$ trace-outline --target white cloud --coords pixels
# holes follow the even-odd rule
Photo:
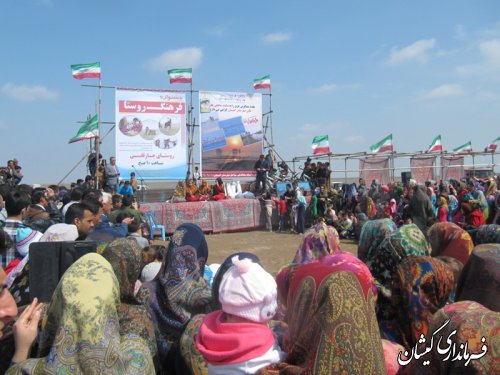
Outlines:
[[[217,37],[222,37],[226,35],[227,35],[228,31],[226,27],[224,26],[215,26],[213,27],[208,29],[207,32],[209,35]]]
[[[316,93],[324,93],[336,91],[335,90],[339,87],[335,84],[328,84],[327,83],[315,88],[311,88],[310,91]]]
[[[402,48],[394,47],[391,49],[391,53],[387,64],[394,65],[407,61],[415,60],[421,62],[426,62],[428,59],[428,52],[435,47],[436,43],[436,39],[427,39],[423,40],[419,40],[407,46]]]
[[[432,99],[450,97],[460,96],[464,94],[464,91],[461,85],[455,84],[443,84],[428,91],[422,94],[422,99]]]
[[[500,67],[500,39],[495,39],[485,42],[479,43],[478,48],[480,52],[485,58],[487,63],[495,67]]]
[[[203,52],[201,48],[196,47],[186,48],[165,51],[159,56],[150,60],[143,65],[152,72],[165,72],[169,69],[174,68],[197,68],[201,63],[203,56]]]
[[[459,66],[456,69],[459,74],[477,76],[486,80],[499,82],[500,64],[500,39],[491,39],[491,40],[479,42],[475,46],[482,58],[482,60],[477,63]]]
[[[264,35],[262,39],[264,43],[270,44],[275,43],[280,43],[288,41],[291,39],[292,35],[291,33],[277,32],[278,33],[273,33],[265,35]]]
[[[1,92],[6,96],[12,99],[22,101],[48,100],[50,101],[58,99],[59,95],[56,91],[52,91],[44,86],[38,85],[16,85],[10,82],[5,84],[1,88]]]

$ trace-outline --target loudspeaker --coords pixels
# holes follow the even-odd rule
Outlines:
[[[403,185],[408,185],[410,179],[412,178],[411,173],[412,172],[401,172],[401,178]]]

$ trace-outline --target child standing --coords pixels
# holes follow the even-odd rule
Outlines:
[[[267,322],[274,317],[277,309],[277,286],[274,278],[258,264],[249,259],[240,259],[236,256],[231,259],[233,264],[224,275],[219,290],[219,300],[223,309],[207,314],[204,318],[196,339],[196,346],[208,364],[208,374],[251,374],[268,365],[278,362],[284,358],[284,354],[276,343],[272,330],[268,327]]]

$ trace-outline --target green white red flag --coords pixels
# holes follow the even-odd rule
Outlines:
[[[390,134],[377,143],[370,147],[371,152],[375,154],[380,153],[387,152],[391,152],[393,151],[393,147],[392,134]]]
[[[192,68],[187,68],[183,69],[172,69],[168,70],[168,74],[170,79],[170,83],[172,84],[183,83],[192,83]]]
[[[72,74],[74,79],[95,78],[101,78],[101,69],[100,62],[94,62],[96,63],[82,64],[77,64],[71,65]]]
[[[253,80],[253,88],[256,89],[264,89],[271,88],[271,82],[270,75],[266,75],[261,77],[260,77]]]
[[[90,119],[85,122],[80,128],[77,134],[69,140],[69,143],[73,143],[82,140],[95,138],[99,136],[98,125],[98,115],[96,114]]]
[[[473,150],[472,151],[471,141],[468,142],[454,149],[453,148],[453,152],[457,153],[461,153],[472,152]]]
[[[443,151],[441,139],[441,135],[438,135],[432,142],[427,151],[426,152],[426,153],[437,152],[441,152]]]
[[[497,144],[500,140],[500,137],[498,137],[494,140],[486,147],[485,152],[495,152],[497,148]]]
[[[330,151],[328,135],[323,135],[319,136],[315,136],[312,142],[313,154],[316,155],[322,154],[326,154],[330,153]]]

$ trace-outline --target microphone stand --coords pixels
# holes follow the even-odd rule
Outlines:
[[[142,176],[136,168],[132,165],[133,170],[140,179],[141,183],[141,203],[144,203],[144,180]]]

